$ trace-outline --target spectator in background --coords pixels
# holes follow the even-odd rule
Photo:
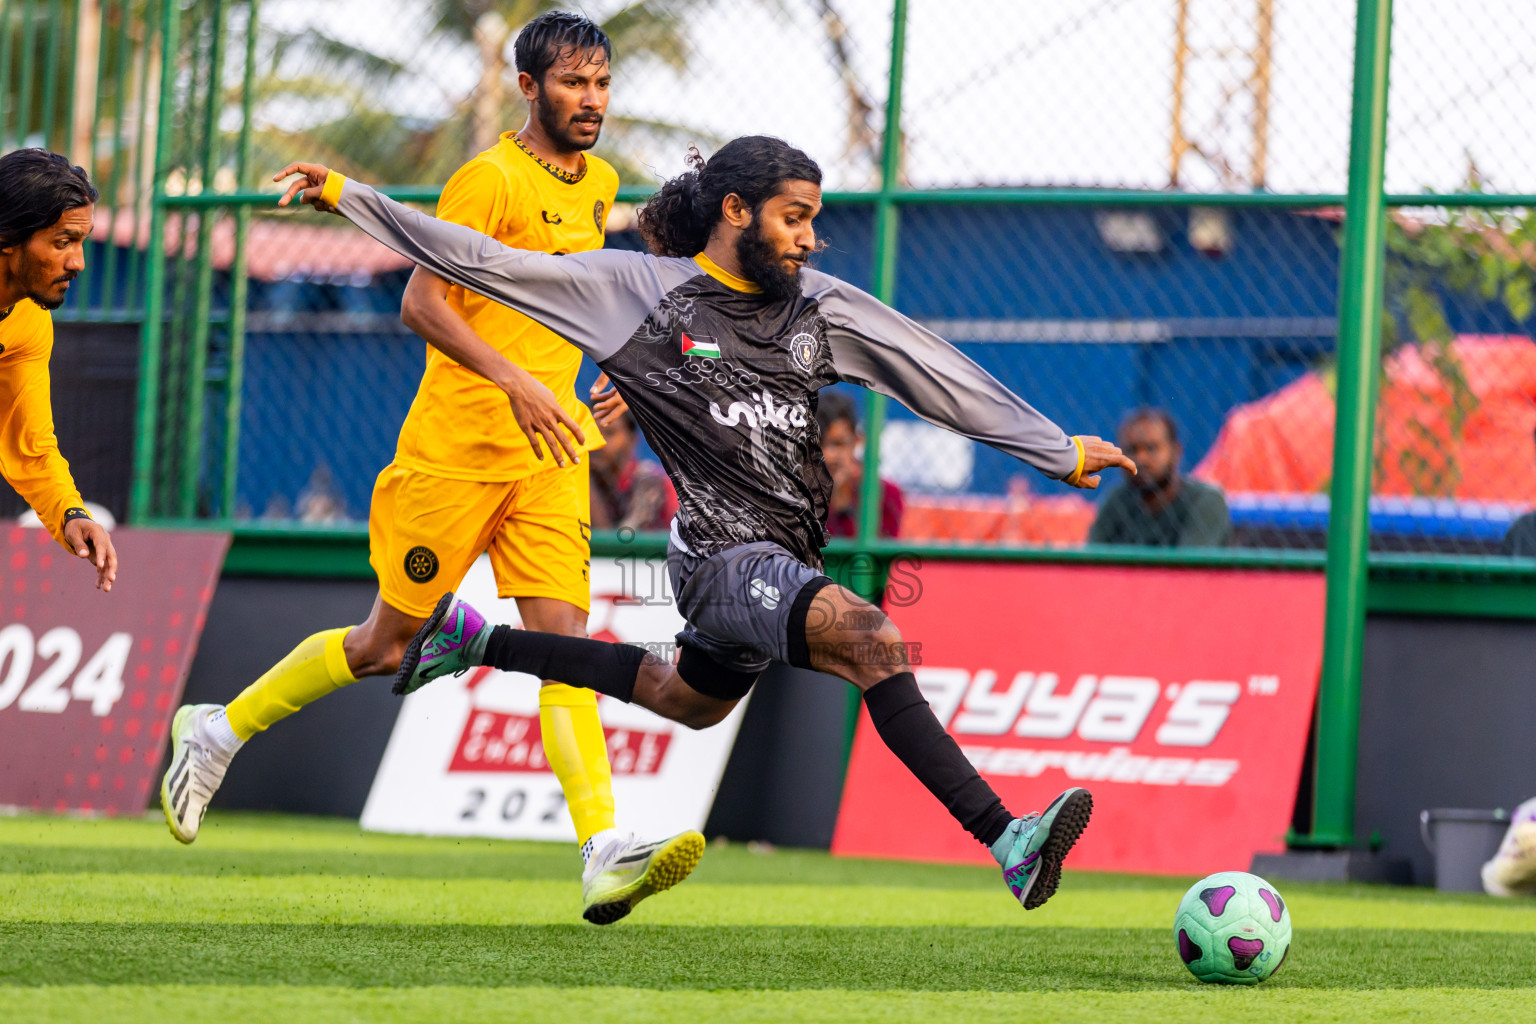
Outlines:
[[[862,447],[863,436],[854,402],[844,393],[824,390],[819,396],[817,416],[821,434],[822,453],[833,482],[827,523],[829,537],[852,537],[858,535],[863,478]],[[903,493],[895,483],[882,480],[880,536],[898,537],[904,505]]]
[[[678,506],[674,487],[661,466],[657,462],[636,458],[638,438],[636,423],[627,409],[602,429],[607,444],[588,453],[590,464],[591,524],[594,528],[629,529],[640,531],[667,530]]]
[[[1091,543],[1178,547],[1219,546],[1227,544],[1231,531],[1229,512],[1222,492],[1214,486],[1182,477],[1178,468],[1183,453],[1174,421],[1164,409],[1142,408],[1133,411],[1122,421],[1116,440],[1126,455],[1136,463],[1138,472],[1114,488],[1103,501],[1088,536]]]
[[[321,463],[315,467],[305,488],[298,497],[296,509],[297,518],[304,523],[339,523],[349,519],[344,499],[341,495],[333,474],[328,465]]]
[[[1522,515],[1512,523],[1504,536],[1501,547],[1501,553],[1510,556],[1526,558],[1536,557],[1536,510]]]

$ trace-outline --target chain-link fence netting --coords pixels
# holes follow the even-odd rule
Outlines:
[[[524,124],[529,114],[518,83],[513,39],[527,20],[558,5],[540,0],[312,4],[268,0],[260,5],[252,57],[251,97],[241,109],[249,4],[195,4],[182,8],[180,93],[167,188],[175,214],[168,221],[167,320],[152,504],[155,513],[312,522],[358,521],[366,517],[373,477],[387,461],[424,366],[425,345],[398,321],[405,263],[349,227],[309,215],[254,208],[243,245],[235,246],[235,214],[215,206],[188,207],[193,196],[272,186],[263,174],[297,158],[318,160],[377,185],[422,185],[429,212],[434,189],[468,158]],[[791,137],[821,157],[829,191],[875,188],[890,40],[890,10],[827,0],[657,0],[586,6],[613,41],[612,99],[596,152],[615,166],[624,185],[645,188],[682,169],[690,145],[709,152],[727,139],[753,131]],[[867,205],[828,210],[829,260],[867,285],[872,245]],[[227,306],[238,247],[249,282],[241,353],[236,353]],[[608,216],[608,245],[639,247],[632,203],[622,203]],[[252,156],[243,175],[237,166],[240,128],[248,126]],[[209,81],[221,80],[215,134],[209,136]],[[583,394],[596,369],[588,367],[578,384]],[[196,254],[206,241],[212,266]]]
[[[614,164],[627,184],[649,184],[680,170],[689,145],[708,151],[734,136],[752,132],[789,137],[822,158],[831,190],[876,187],[891,25],[889,5],[835,0],[609,0],[580,7],[603,27],[613,43],[611,102],[597,151]],[[376,183],[441,183],[466,159],[522,125],[527,113],[515,68],[513,42],[522,25],[544,10],[565,6],[545,0],[337,0],[319,5],[299,0],[267,0],[261,6],[261,85],[255,114],[260,162],[278,166],[299,150]]]
[[[1429,205],[1391,210],[1387,240],[1386,301],[1370,532],[1374,548],[1463,554],[1536,557],[1536,521],[1523,518],[1536,502],[1536,389],[1533,302],[1536,287],[1536,230],[1530,208]],[[1528,196],[1536,191],[1536,150],[1531,143],[1531,92],[1536,80],[1536,25],[1514,4],[1451,5],[1430,0],[1398,0],[1395,6],[1386,166],[1386,190],[1402,194],[1470,192]]]
[[[56,320],[130,320],[142,314],[147,261],[145,256],[154,155],[159,63],[153,0],[96,0],[89,2],[50,0],[9,0],[0,7],[0,153],[23,147],[41,147],[63,154],[89,171],[100,193],[86,267]]]
[[[1165,499],[1173,499],[1180,488],[1167,477],[1176,467],[1228,492],[1232,527],[1191,519],[1161,524],[1170,534],[1163,543],[1308,544],[1244,513],[1252,482],[1222,472],[1235,414],[1318,374],[1333,352],[1338,271],[1337,218],[1283,208],[990,205],[908,207],[903,221],[901,303],[1071,432],[1113,437],[1155,420],[1165,447],[1142,453],[1147,482],[1163,477]],[[1118,471],[1105,477],[1104,494],[1085,493],[1049,482],[1008,458],[895,412],[895,434],[883,449],[887,470],[910,488],[903,534],[911,538],[1081,545],[1122,483]],[[1107,519],[1092,536],[1109,543],[1147,535],[1114,529]]]
[[[903,227],[902,303],[1070,430],[1126,437],[1141,409],[1160,408],[1179,442],[1178,461],[1189,480],[1221,490],[1231,525],[1222,542],[1233,546],[1320,548],[1326,540],[1334,449],[1336,311],[1342,217],[1337,209],[1296,210],[1277,207],[1152,209],[1012,205],[909,208]],[[1522,518],[1536,503],[1536,346],[1530,337],[1536,282],[1536,231],[1527,208],[1429,207],[1395,209],[1388,218],[1385,323],[1379,367],[1370,525],[1375,550],[1443,554],[1536,556],[1536,519]],[[886,474],[909,486],[906,538],[1070,544],[1115,538],[1105,521],[1115,494],[1086,495],[1040,481],[1003,457],[897,413],[883,453]],[[1157,536],[1166,544],[1213,536],[1195,516]],[[922,274],[923,266],[966,267],[953,277]],[[1167,498],[1137,490],[1151,506]]]
[[[1536,345],[1532,341],[1533,284],[1536,280],[1536,228],[1527,209],[1430,207],[1396,209],[1387,226],[1386,317],[1380,373],[1371,526],[1377,548],[1536,557],[1536,523],[1520,519],[1536,502]]]
[[[160,66],[152,0],[6,0],[0,3],[0,155],[25,146],[46,148],[87,169],[100,194],[85,251],[85,269],[71,286],[63,306],[52,313],[57,341],[51,362],[55,431],[90,504],[118,518],[128,513],[139,370],[137,336],[144,312],[150,266],[148,247]],[[34,521],[22,497],[0,483],[0,515]]]
[[[1388,115],[1386,186],[1389,193],[1482,191],[1521,195],[1536,192],[1536,162],[1530,140],[1533,119],[1531,97],[1536,84],[1536,25],[1521,4],[1457,4],[1439,0],[1394,0],[1391,76]]]
[[[907,83],[902,112],[907,141],[906,179],[914,186],[1001,185],[1179,188],[1204,191],[1342,192],[1346,175],[1354,5],[1324,0],[1172,0],[1150,3],[1115,0],[1073,0],[1045,5],[963,1],[912,3]]]
[[[1093,541],[1319,548],[1328,522],[1338,288],[1353,74],[1354,6],[1319,0],[1072,0],[1052,5],[910,0],[895,188],[1014,187],[1007,197],[902,198],[894,300],[1073,432],[1138,436],[1146,460],[1186,483],[1130,494],[1163,525],[1126,534],[1109,508],[1118,477],[1097,493],[1074,492],[892,406],[881,434],[881,475],[904,491],[904,540],[1076,546]],[[155,285],[165,298],[146,513],[310,522],[360,522],[421,374],[426,347],[398,321],[405,262],[337,221],[209,195],[272,188],[267,176],[292,158],[319,159],[373,184],[414,187],[426,206],[456,167],[526,119],[511,40],[547,0],[176,0],[10,1],[0,18],[0,147],[39,143],[81,156],[104,186],[87,283],[63,314],[137,322]],[[1428,205],[1391,211],[1371,529],[1375,548],[1463,555],[1497,553],[1536,495],[1531,319],[1536,237],[1527,208]],[[775,133],[809,150],[827,173],[821,268],[867,288],[875,281],[875,220],[893,25],[891,0],[611,0],[584,6],[614,40],[612,100],[597,151],[618,169],[629,201],[683,167],[689,145],[709,150],[740,133]],[[1536,189],[1528,97],[1536,72],[1536,25],[1508,6],[1396,0],[1386,191],[1519,193]],[[164,281],[150,275],[148,185],[163,128]],[[611,212],[607,245],[639,248],[632,201]],[[165,125],[158,122],[165,27],[175,31]],[[1083,189],[1173,190],[1167,197],[1083,195]],[[1163,515],[1198,498],[1203,512]],[[1226,510],[1212,526],[1213,492]]]

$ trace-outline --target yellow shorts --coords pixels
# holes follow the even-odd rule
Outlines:
[[[384,600],[392,607],[416,617],[427,618],[442,594],[457,588],[479,554],[488,550],[500,597],[547,597],[562,600],[587,611],[590,603],[590,499],[586,459],[575,466],[545,470],[512,482],[485,482],[445,479],[391,463],[378,476],[369,513],[370,559]]]

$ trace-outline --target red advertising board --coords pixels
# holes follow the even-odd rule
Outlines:
[[[229,540],[227,533],[118,530],[111,535],[120,560],[118,578],[110,594],[95,590],[95,569],[64,552],[42,528],[0,528],[0,806],[112,814],[142,814],[153,794],[171,717],[179,702]]]
[[[551,772],[544,749],[539,715],[508,713],[472,705],[447,770],[451,773],[508,772]],[[612,775],[656,775],[660,770],[672,738],[670,732],[604,726]],[[465,688],[477,696],[481,684],[497,674],[493,668],[482,667],[471,674]]]
[[[1083,785],[1094,793],[1095,816],[1070,859],[1074,868],[1181,874],[1246,868],[1254,853],[1280,850],[1290,822],[1321,661],[1324,582],[1316,573],[934,563],[892,578],[889,612],[914,650],[917,678],[936,715],[1013,812],[1035,811],[1066,786]],[[865,713],[858,726],[833,846],[836,854],[925,860],[990,862],[989,856],[884,746]]]

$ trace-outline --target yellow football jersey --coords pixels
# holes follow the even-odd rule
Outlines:
[[[52,418],[49,366],[54,337],[51,313],[24,298],[0,322],[0,474],[33,508],[54,538],[63,544],[63,515],[69,508],[84,506],[67,462],[59,452]]]
[[[458,170],[443,189],[437,217],[481,231],[508,246],[559,254],[602,248],[606,220],[616,196],[618,175],[608,163],[587,153],[585,173],[577,180],[538,159],[510,132]],[[506,395],[494,384],[429,346],[425,373],[400,435],[395,463],[447,478],[482,481],[512,481],[556,465],[548,451],[540,462],[511,412]],[[587,450],[604,444],[590,410],[575,395],[574,386],[581,359],[579,350],[526,316],[458,286],[450,286],[447,300],[484,341],[548,386],[585,435]]]

